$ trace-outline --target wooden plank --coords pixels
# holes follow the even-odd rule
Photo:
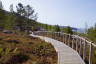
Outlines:
[[[76,51],[71,48],[63,43],[63,42],[58,41],[50,38],[41,36],[31,35],[32,36],[38,37],[46,41],[51,43],[54,47],[58,53],[58,64],[86,64],[84,62]]]

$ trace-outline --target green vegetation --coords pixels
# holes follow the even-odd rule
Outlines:
[[[0,6],[1,7],[0,10],[0,30],[9,30],[13,31],[14,30],[25,31],[29,32],[30,30],[34,31],[38,30],[42,30],[43,29],[47,31],[55,31],[56,30],[58,26],[45,24],[37,22],[37,17],[38,19],[37,13],[35,13],[35,10],[29,5],[24,6],[22,3],[18,3],[18,5],[16,7],[16,11],[14,11],[13,4],[11,4],[9,10],[10,8],[10,11],[6,11],[3,9],[3,5]],[[60,32],[60,29],[59,30]]]
[[[52,30],[53,28],[53,26],[51,25],[44,24],[37,22],[37,13],[35,13],[35,10],[29,5],[24,6],[22,3],[18,3],[18,5],[16,7],[16,11],[14,11],[13,4],[10,5],[10,11],[7,11],[3,9],[3,6],[1,1],[0,4],[0,64],[57,64],[57,54],[54,48],[50,43],[46,43],[46,42],[39,39],[40,38],[36,38],[29,36],[28,37],[29,31],[33,31],[40,30],[41,28],[45,30]]]
[[[91,42],[96,43],[96,23],[95,26],[91,27],[85,31],[87,32],[85,33],[79,33],[77,34],[87,39],[93,41]]]
[[[96,43],[96,23],[95,26],[88,29],[87,34],[88,39],[89,38]]]
[[[57,54],[54,48],[50,43],[46,43],[46,42],[39,39],[40,38],[35,38],[30,36],[24,35],[20,36],[22,35],[18,34],[20,35],[16,34],[10,34],[0,33],[0,63],[3,64],[33,64],[35,62],[37,64],[42,64],[40,63],[44,64],[48,63],[49,64],[56,64],[57,62]]]
[[[38,22],[37,23],[37,18],[38,18],[37,14],[33,8],[29,5],[24,6],[22,3],[18,3],[18,5],[16,7],[16,11],[14,11],[13,4],[10,5],[10,11],[7,11],[3,9],[3,6],[1,1],[0,3],[0,63],[3,64],[55,64],[57,61],[57,56],[56,52],[52,46],[51,44],[47,43],[44,42],[46,41],[43,41],[38,38],[31,37],[26,35],[26,33],[29,34],[29,31],[39,31],[37,30],[46,31],[59,32],[63,32],[69,34],[76,34],[74,33],[81,35],[81,36],[89,38],[91,40],[96,43],[96,24],[95,26],[88,29],[86,33],[87,34],[81,33],[73,32],[71,27],[70,26],[61,28],[59,25],[53,25],[45,24]],[[2,32],[6,32],[6,30],[10,32],[11,31],[13,32],[10,34],[6,34]],[[56,38],[59,40],[60,40],[62,39],[57,36]],[[50,34],[47,36],[53,37]]]
[[[57,25],[55,25],[54,31],[59,32],[61,31],[59,26]]]
[[[1,5],[0,8],[1,6],[0,11],[0,30],[2,27],[2,30],[13,30],[18,28],[20,31],[24,31],[27,30],[28,31],[32,29],[32,23],[36,22],[35,23],[36,25],[37,21],[36,23],[37,17],[37,13],[35,13],[34,9],[29,5],[23,6],[23,4],[19,3],[18,4],[16,7],[17,9],[16,13],[13,8],[13,4],[11,5],[10,6],[10,11],[9,12],[4,10],[2,6],[4,6],[0,4]]]
[[[72,28],[68,26],[69,27],[63,28],[63,32],[69,34],[73,34]]]
[[[0,6],[1,7],[0,10],[0,30],[3,30],[1,31],[6,30],[15,31],[13,30],[19,31],[17,30],[29,33],[30,29],[32,31],[42,30],[45,31],[43,30],[48,31],[53,31],[58,32],[62,31],[62,30],[59,25],[51,25],[45,24],[38,22],[37,23],[37,18],[38,18],[37,14],[33,8],[29,5],[24,6],[22,3],[18,3],[18,5],[16,7],[16,11],[14,11],[13,4],[11,4],[9,9],[11,10],[9,12],[4,10],[3,7],[3,5]],[[64,32],[68,33],[72,33],[71,28],[70,28],[67,30],[66,31],[67,27],[66,29],[65,27]]]

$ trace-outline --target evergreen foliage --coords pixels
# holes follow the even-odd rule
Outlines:
[[[55,27],[54,31],[56,32],[60,32],[61,31],[59,26],[57,25],[55,25]]]
[[[63,29],[65,33],[72,34],[73,34],[72,28],[68,26],[69,27],[67,27]]]
[[[88,29],[87,35],[92,41],[96,42],[96,23],[95,26]]]

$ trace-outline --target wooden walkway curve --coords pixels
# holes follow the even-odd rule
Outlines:
[[[40,36],[31,34],[31,36],[35,37],[39,37],[41,39],[47,41],[45,42],[50,42],[54,47],[56,50],[58,54],[58,64],[86,64],[84,62],[77,52],[68,46],[61,42],[53,39],[51,38]]]

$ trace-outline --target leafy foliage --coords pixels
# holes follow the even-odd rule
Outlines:
[[[96,25],[93,27],[89,28],[87,33],[88,39],[89,37],[92,41],[96,42]]]
[[[64,32],[69,34],[73,34],[72,28],[68,26],[68,27],[63,29]]]
[[[59,26],[57,25],[55,25],[55,27],[54,31],[59,32],[61,31]]]
[[[5,11],[0,9],[0,27],[4,28],[5,24],[4,26],[5,23],[6,17]]]
[[[34,28],[34,25],[32,23],[36,22],[37,18],[37,12],[36,14],[34,10],[30,5],[22,6],[24,5],[20,3],[15,7],[17,8],[17,12],[14,12],[13,5],[12,3],[10,6],[10,12],[6,11],[2,9],[0,9],[0,28],[4,29],[5,30],[14,30],[12,29],[23,31],[31,29],[29,30],[31,30],[33,26]],[[0,6],[2,6],[1,3],[3,2],[0,2]]]

